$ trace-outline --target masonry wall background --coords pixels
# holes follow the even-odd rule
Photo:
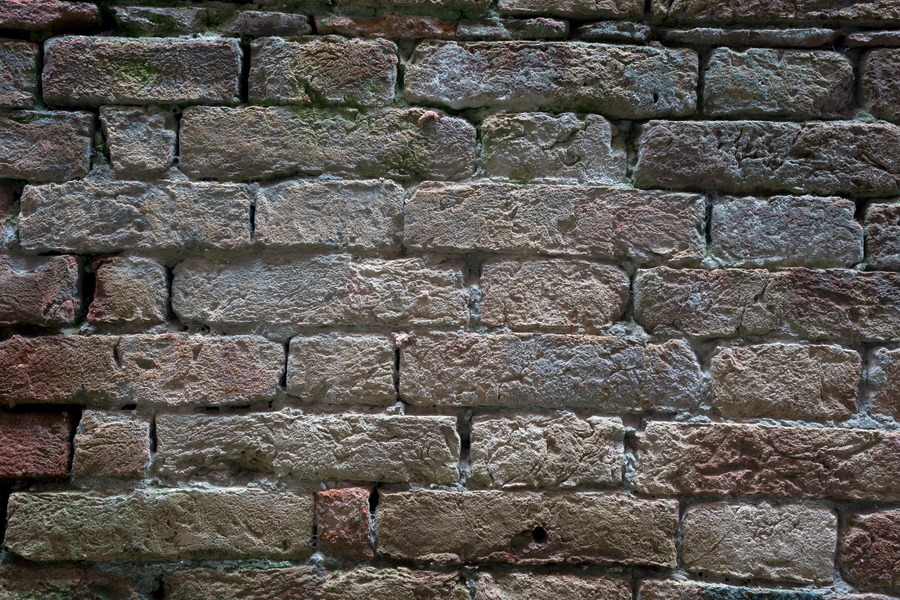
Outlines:
[[[468,0],[335,0],[330,3],[110,3],[4,0],[0,4],[0,403],[0,598],[120,600],[318,599],[809,600],[900,595],[900,118],[900,1],[890,0]]]

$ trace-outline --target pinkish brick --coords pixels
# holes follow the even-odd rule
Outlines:
[[[58,326],[72,323],[80,312],[81,304],[79,292],[79,260],[71,256],[35,257],[17,258],[0,255],[0,324],[23,324],[49,326]]]
[[[46,33],[52,31],[70,30],[88,27],[99,27],[101,22],[101,16],[98,8],[95,4],[87,2],[68,2],[57,0],[6,0],[0,3],[0,29],[16,29]]]
[[[861,588],[887,588],[900,589],[900,511],[851,516],[841,546],[841,560],[845,577],[851,584]]]
[[[318,537],[318,549],[330,556],[360,561],[373,559],[374,553],[370,537],[370,517],[368,500],[371,492],[368,488],[355,487],[323,491],[316,494],[316,513]]]
[[[40,413],[28,412],[0,412],[0,478],[47,477],[59,477],[67,475],[69,454],[69,440],[71,421],[69,414],[65,412]]]

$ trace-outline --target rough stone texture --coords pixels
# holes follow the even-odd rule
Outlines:
[[[0,411],[0,478],[34,478],[63,477],[67,476],[70,455],[69,438],[73,426],[71,416],[66,412],[20,412]]]
[[[789,24],[841,21],[857,25],[900,22],[900,7],[892,0],[856,0],[849,2],[837,2],[818,0],[801,0],[786,3],[775,0],[736,0],[728,3],[717,0],[652,0],[653,19],[677,22],[731,24],[755,23],[760,24],[782,23]]]
[[[477,578],[475,600],[524,600],[543,597],[559,600],[628,600],[632,597],[630,584],[623,580],[604,577],[588,577],[565,575],[536,575],[520,573],[500,573],[496,574],[482,573]]]
[[[77,478],[98,476],[125,477],[137,477],[143,474],[150,459],[150,423],[133,413],[124,412],[85,411],[82,415],[74,441],[73,475]]]
[[[900,204],[870,204],[866,211],[865,222],[866,250],[869,264],[875,268],[900,269]]]
[[[542,108],[560,111],[570,110],[601,113],[610,117],[640,119],[667,116],[689,116],[696,110],[697,54],[690,50],[579,43],[457,42],[424,42],[417,47],[406,70],[404,85],[406,99],[412,103],[438,104],[455,109],[489,107],[523,112]]]
[[[373,110],[361,113],[352,110],[294,109],[271,107],[226,108],[218,107],[192,107],[185,110],[181,123],[180,146],[183,171],[192,177],[240,180],[327,173],[357,177],[375,177],[437,179],[461,179],[474,171],[475,128],[465,120],[422,108]]]
[[[30,560],[82,560],[167,561],[183,559],[234,559],[249,558],[302,559],[311,554],[314,508],[313,495],[293,492],[238,488],[212,489],[150,489],[115,495],[105,495],[77,492],[40,493],[15,493],[10,497],[5,544],[10,551]]]
[[[830,584],[834,577],[834,556],[837,539],[837,514],[829,508],[799,505],[753,505],[730,503],[712,503],[690,506],[682,519],[682,558],[686,570],[745,578],[758,578],[802,583]]]
[[[87,316],[88,321],[96,323],[139,324],[143,325],[165,322],[167,315],[168,291],[168,278],[165,268],[155,260],[141,257],[115,256],[96,260],[92,265],[95,276],[94,298],[90,305]]]
[[[400,185],[389,181],[368,180],[364,181],[294,181],[262,189],[257,200],[255,218],[255,238],[261,245],[287,248],[332,248],[370,251],[399,248],[402,229],[402,211],[404,191]]]
[[[100,116],[112,166],[118,176],[122,178],[152,179],[165,173],[173,164],[175,157],[177,130],[174,113],[158,109],[143,108],[101,107]]]
[[[41,33],[99,28],[101,23],[101,15],[97,6],[92,3],[79,1],[73,2],[58,0],[12,0],[0,4],[0,29],[17,29]]]
[[[309,34],[312,30],[307,15],[277,12],[246,10],[238,13],[233,21],[223,27],[224,32],[236,35],[259,36],[297,36]],[[320,30],[320,33],[326,33]]]
[[[900,46],[900,31],[863,31],[847,34],[844,39],[845,44],[850,47],[868,47],[873,46],[896,47]]]
[[[900,498],[900,434],[885,431],[835,428],[779,427],[745,424],[696,425],[654,422],[639,437],[640,459],[635,480],[636,489],[642,493],[695,495],[716,494],[771,495],[792,498],[819,498],[896,501]]]
[[[414,405],[584,408],[603,413],[638,413],[648,410],[671,412],[694,409],[699,405],[702,376],[694,354],[686,344],[679,341],[642,345],[615,337],[563,335],[433,333],[415,334],[410,344],[401,348],[400,396],[406,402]],[[480,377],[480,373],[493,373],[492,378]]]
[[[898,195],[900,187],[900,128],[886,123],[836,122],[782,123],[754,121],[689,122],[685,121],[652,121],[643,127],[637,142],[638,162],[635,168],[635,183],[638,187],[695,190],[715,189],[723,193],[739,194],[759,192],[774,193],[781,192],[864,197]]]
[[[393,100],[396,83],[398,58],[396,45],[386,40],[369,40],[351,39],[334,36],[292,40],[270,37],[253,41],[249,85],[249,98],[252,103],[301,104],[313,103],[329,106],[344,104],[365,107],[387,106]]]
[[[339,6],[362,6],[384,8],[398,8],[414,10],[443,9],[453,9],[477,13],[482,12],[488,8],[489,0],[335,0],[335,4]]]
[[[565,21],[544,17],[527,19],[511,18],[490,18],[475,20],[463,20],[458,23],[455,37],[462,39],[499,40],[546,40],[565,39],[569,32],[569,24]]]
[[[324,15],[316,17],[317,32],[321,34],[334,34],[350,36],[379,37],[394,39],[410,39],[455,37],[459,23],[430,16],[408,15],[386,15],[375,17],[363,17],[343,15]]]
[[[314,481],[337,480],[451,483],[458,479],[459,442],[455,418],[388,415],[306,415],[280,412],[237,416],[161,415],[157,417],[157,450],[155,466],[162,475],[178,477],[202,476],[232,469]]]
[[[621,421],[596,417],[580,419],[569,413],[563,413],[556,416],[532,415],[519,415],[499,417],[475,417],[472,424],[471,457],[473,479],[478,483],[499,488],[533,487],[562,488],[584,485],[601,485],[616,486],[622,482],[624,463],[624,428]]]
[[[260,258],[251,256],[226,262],[191,257],[176,267],[172,293],[172,304],[176,314],[184,321],[202,323],[214,328],[248,327],[289,334],[304,325],[322,326],[356,324],[371,324],[409,326],[444,326],[461,325],[468,322],[468,295],[459,266],[433,266],[418,258],[390,260],[354,260],[348,255],[331,255],[300,259],[284,255],[274,255]]]
[[[35,338],[14,337],[0,344],[0,369],[6,376],[0,380],[0,401],[20,403],[76,403],[94,406],[118,406],[135,403],[162,406],[244,404],[254,400],[270,399],[275,396],[284,365],[284,352],[282,346],[254,336],[213,337],[166,334],[122,336],[46,336]]]
[[[236,39],[140,39],[74,36],[54,39],[45,43],[45,61],[42,78],[44,100],[51,106],[98,106],[104,104],[202,103],[235,103],[239,101],[239,78],[241,66],[241,49]]]
[[[640,19],[644,11],[644,6],[640,0],[559,0],[550,5],[540,0],[499,0],[498,7],[501,14],[530,15],[549,15],[575,18],[583,21],[590,18],[605,17],[632,18]]]
[[[867,402],[870,413],[885,415],[900,421],[900,349],[877,348],[870,353],[867,363],[866,379],[868,385]]]
[[[360,404],[381,406],[395,404],[397,397],[394,381],[395,365],[394,342],[385,335],[341,334],[333,333],[310,336],[299,336],[291,338],[287,367],[286,393],[309,402],[323,402],[329,404]]]
[[[39,564],[32,564],[21,561],[0,564],[0,597],[11,600],[60,600],[67,599],[90,600],[138,600],[139,596],[127,580],[107,573],[102,573],[88,567]]]
[[[773,47],[781,48],[786,47],[812,48],[836,44],[842,35],[839,30],[819,28],[775,29],[727,29],[711,27],[678,29],[664,29],[660,32],[664,40],[671,43],[704,46]]]
[[[711,117],[776,117],[797,119],[837,118],[848,114],[852,103],[854,88],[854,71],[850,60],[838,52],[749,48],[740,52],[726,48],[716,48],[711,54],[705,69],[703,92],[703,111]]]
[[[875,117],[891,120],[900,120],[900,49],[877,49],[866,53],[862,60],[861,73],[861,93],[863,106],[867,107]]]
[[[67,251],[89,254],[115,252],[127,249],[164,251],[200,250],[212,248],[231,249],[248,246],[251,242],[250,207],[254,199],[252,188],[243,185],[178,181],[150,183],[137,182],[74,181],[68,183],[26,187],[22,195],[19,236],[22,247],[31,251]]]
[[[857,390],[861,374],[861,358],[857,352],[835,346],[788,344],[765,344],[753,346],[723,348],[712,357],[710,372],[712,377],[713,405],[729,418],[770,418],[818,421],[827,420],[837,421],[849,418],[857,410]]]
[[[553,115],[541,113],[491,116],[482,122],[482,165],[486,175],[524,181],[539,181],[568,180],[603,183],[619,183],[624,181],[626,172],[626,153],[623,141],[617,137],[617,130],[610,122],[598,115],[587,115],[583,119],[572,113]]]
[[[205,8],[186,6],[174,7],[114,6],[111,7],[119,32],[130,35],[159,36],[177,36],[200,32],[205,28],[208,12]]]
[[[575,32],[576,39],[584,41],[605,42],[646,43],[652,38],[652,27],[638,23],[613,21],[603,21],[581,25]]]
[[[842,537],[840,552],[843,574],[849,582],[861,588],[900,588],[900,512],[893,511],[884,513],[856,514],[851,516]]]
[[[774,589],[739,587],[717,584],[700,583],[692,581],[648,579],[642,582],[639,596],[640,600],[716,600],[728,598],[734,600],[749,600],[761,598],[769,598],[781,600],[826,600],[829,596],[805,588],[799,589]],[[866,600],[866,596],[836,596],[844,600]],[[868,600],[885,600],[884,598],[868,597]]]
[[[816,267],[850,267],[863,261],[863,228],[854,219],[856,204],[852,201],[835,197],[827,198],[784,196],[765,198],[741,197],[724,197],[713,201],[711,221],[711,254],[724,265],[740,267],[797,266]]]
[[[80,268],[78,259],[72,256],[32,257],[20,257],[0,255],[0,325],[27,324],[50,326],[70,325],[79,315],[81,309],[80,282]]]
[[[452,252],[484,251],[517,254],[545,254],[588,255],[612,261],[625,258],[639,263],[699,261],[707,249],[702,227],[705,217],[705,201],[701,195],[640,191],[622,187],[567,186],[494,184],[489,183],[457,184],[423,183],[406,203],[404,209],[404,244],[411,248]]]
[[[370,489],[357,487],[328,490],[316,493],[317,549],[328,556],[344,558],[357,561],[365,561],[375,558],[370,535],[371,522],[369,508]]]
[[[92,114],[84,112],[54,112],[38,110],[34,111],[0,111],[0,178],[23,179],[32,182],[64,181],[86,175],[90,167],[94,130]]]
[[[896,304],[900,299],[900,274],[880,272],[865,273],[840,269],[820,271],[800,268],[774,272],[759,270],[721,269],[714,270],[690,269],[677,270],[664,267],[639,271],[634,284],[635,320],[652,333],[674,332],[701,337],[721,337],[789,333],[811,339],[840,339],[856,341],[883,341],[897,339],[900,319]]]
[[[627,495],[584,492],[567,494],[489,491],[454,492],[422,491],[383,493],[376,512],[377,553],[384,557],[422,562],[496,562],[535,564],[562,562],[607,565],[635,565],[670,568],[675,565],[674,533],[677,520],[677,505],[674,501],[638,499]],[[459,527],[459,523],[469,523],[467,527]]]
[[[481,322],[490,327],[504,327],[515,331],[541,329],[596,332],[621,319],[624,314],[629,297],[630,280],[627,274],[618,267],[582,261],[559,259],[493,259],[483,264],[481,281],[482,301]]]
[[[35,44],[23,41],[11,40],[0,40],[0,108],[30,108],[34,106],[38,90],[39,47]]]

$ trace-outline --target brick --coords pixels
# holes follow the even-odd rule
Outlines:
[[[89,411],[83,412],[74,441],[73,475],[77,478],[98,476],[103,477],[137,477],[143,475],[146,467],[150,460],[150,423],[131,412]]]
[[[541,16],[534,18],[488,18],[473,20],[463,20],[458,22],[455,37],[459,39],[500,40],[545,40],[566,39],[569,32],[568,22]]]
[[[388,249],[399,250],[402,227],[402,211],[404,191],[400,185],[390,181],[367,180],[363,181],[297,181],[284,183],[262,189],[257,200],[255,218],[255,234],[257,242],[266,246],[298,248],[331,248],[374,251]]]
[[[168,278],[165,267],[153,259],[127,256],[115,256],[96,260],[92,265],[96,280],[94,296],[89,308],[87,317],[88,321],[95,323],[106,323],[153,324],[165,322],[167,315],[168,291]]]
[[[636,187],[690,190],[716,190],[723,193],[738,194],[762,192],[852,196],[857,197],[890,196],[900,192],[900,128],[887,123],[832,122],[786,123],[751,121],[724,121],[698,122],[652,121],[643,127],[637,142],[638,162],[635,168]]]
[[[73,421],[67,412],[17,412],[1,411],[0,416],[0,478],[47,478],[67,476],[70,455],[69,440]]]
[[[863,229],[854,219],[856,206],[853,201],[835,197],[826,198],[787,196],[776,196],[767,198],[739,197],[724,197],[713,201],[711,223],[711,254],[724,265],[740,267],[798,266],[815,267],[850,267],[863,261]]]
[[[525,113],[512,115],[497,115],[485,119],[481,126],[483,148],[482,153],[482,165],[486,175],[524,181],[539,181],[570,180],[579,182],[616,183],[624,181],[626,172],[626,153],[623,141],[617,137],[618,131],[610,122],[598,115],[586,115],[583,119],[572,113],[553,115],[541,113]]]
[[[34,106],[38,92],[38,75],[40,50],[37,44],[15,40],[0,40],[0,108],[30,108]]]
[[[152,179],[164,174],[174,163],[177,137],[177,126],[173,112],[150,108],[105,107],[100,108],[100,117],[112,166],[117,175],[124,179]]]
[[[621,319],[624,314],[629,298],[630,279],[624,271],[618,267],[582,261],[558,259],[492,259],[483,264],[481,281],[482,301],[481,320],[484,325],[519,330],[543,329],[596,332]]]
[[[369,502],[370,488],[338,488],[316,493],[317,549],[328,556],[344,558],[357,561],[366,561],[374,558],[374,552],[370,535],[371,520],[369,510]]]
[[[642,581],[639,596],[640,600],[721,600],[725,598],[730,598],[734,600],[750,600],[763,597],[781,600],[824,600],[829,596],[804,589],[773,589],[740,587],[717,584],[701,583],[692,581],[651,579]],[[855,596],[842,596],[843,600],[849,600]],[[856,600],[864,600],[856,595]]]
[[[900,421],[900,349],[877,348],[872,350],[868,358],[866,375],[867,389],[867,401],[869,412],[878,415],[884,415],[894,419]]]
[[[186,559],[301,559],[311,555],[314,508],[312,494],[244,488],[218,488],[214,489],[150,489],[115,495],[103,495],[79,492],[39,493],[15,493],[10,496],[5,544],[10,551],[30,560],[51,561],[74,560],[97,561],[166,561]]]
[[[652,0],[652,14],[656,21],[700,23],[733,24],[755,23],[763,25],[829,22],[844,22],[856,25],[900,22],[900,8],[890,0],[860,0],[848,3],[816,0],[802,0],[786,3],[775,0],[738,0],[726,3],[715,0],[699,0],[691,2],[670,2],[666,0]]]
[[[98,8],[95,4],[87,2],[72,2],[57,0],[17,0],[0,4],[0,29],[16,29],[41,33],[67,31],[82,29],[99,29],[101,22],[101,16]]]
[[[176,251],[210,249],[235,249],[251,244],[250,207],[254,199],[252,188],[243,185],[177,181],[155,183],[99,181],[74,181],[68,183],[26,187],[22,195],[19,236],[22,247],[31,251],[68,251],[86,254],[94,254],[133,250]]]
[[[0,255],[0,325],[24,325],[61,326],[73,323],[81,312],[80,281],[80,267],[78,258],[71,256],[33,257],[19,257]]]
[[[85,176],[90,169],[94,132],[94,115],[84,112],[54,112],[38,110],[34,111],[0,111],[0,177],[38,182],[62,181]]]
[[[184,322],[205,324],[216,329],[251,328],[289,337],[306,325],[320,326],[358,324],[401,326],[448,326],[465,324],[469,321],[468,292],[464,286],[461,268],[457,266],[431,266],[423,259],[416,258],[392,260],[371,259],[354,260],[348,255],[333,255],[299,259],[282,255],[259,257],[250,256],[226,262],[190,257],[175,268],[172,295],[173,310]]]
[[[562,488],[584,485],[599,485],[616,486],[622,483],[624,463],[624,428],[620,420],[595,417],[580,419],[568,412],[553,416],[537,415],[516,415],[497,417],[475,417],[472,424],[471,459],[473,480],[477,483],[499,488],[535,487]]]
[[[395,370],[394,342],[385,335],[348,335],[333,333],[293,337],[290,342],[287,366],[286,393],[309,402],[351,405],[358,404],[382,406],[395,404],[397,397],[394,382]]]
[[[811,584],[830,584],[834,577],[834,557],[837,540],[837,515],[829,508],[801,505],[754,505],[731,503],[707,503],[689,507],[682,520],[682,559],[687,570],[744,578],[755,578]]]
[[[0,565],[0,597],[19,600],[54,600],[58,598],[77,598],[87,600],[139,600],[139,596],[126,579],[110,574],[100,572],[88,567],[76,566],[61,566],[44,564],[30,564],[23,561],[16,561]]]
[[[406,100],[412,103],[437,104],[455,109],[488,107],[513,111],[538,110],[595,112],[616,118],[641,119],[665,116],[687,116],[693,114],[696,108],[697,56],[693,50],[590,44],[578,42],[542,43],[496,42],[424,42],[418,45],[406,69],[404,83]]]
[[[133,403],[160,406],[245,404],[252,401],[271,399],[276,395],[284,364],[283,346],[255,336],[216,337],[164,334],[159,335],[105,336],[49,336],[30,338],[15,336],[0,344],[0,370],[7,375],[0,382],[0,401],[37,404],[76,403],[94,407],[119,406]]]
[[[231,469],[313,481],[344,480],[367,481],[449,483],[458,480],[459,441],[455,417],[430,417],[391,415],[304,415],[286,412],[229,416],[183,415],[159,415],[156,420],[157,434],[156,468],[163,476],[188,477],[225,474]]]
[[[608,260],[626,259],[640,263],[698,261],[705,255],[706,243],[703,231],[705,216],[705,199],[700,195],[641,191],[623,187],[568,186],[495,184],[491,183],[457,184],[426,183],[420,185],[404,207],[404,244],[411,248],[449,252],[483,251],[516,254],[586,255]]]
[[[178,7],[114,6],[111,9],[116,22],[118,33],[130,36],[142,36],[171,37],[203,32],[208,18],[208,11],[204,8],[184,6]]]
[[[606,565],[635,565],[670,568],[675,566],[674,534],[677,518],[677,505],[674,501],[644,500],[625,495],[589,492],[571,493],[479,491],[464,492],[422,491],[382,493],[376,516],[377,553],[382,557],[420,562],[497,562],[529,565],[561,562]]]
[[[849,47],[868,47],[872,46],[879,47],[896,47],[900,46],[900,32],[896,31],[862,31],[847,34],[844,39],[845,44]]]
[[[436,179],[458,179],[468,177],[474,170],[475,128],[463,119],[419,108],[374,110],[362,113],[351,110],[265,107],[228,108],[216,107],[190,107],[184,111],[180,133],[181,168],[190,177],[242,180],[325,173],[355,177],[374,177]]]
[[[623,580],[604,577],[587,577],[567,575],[539,575],[519,573],[481,573],[478,577],[476,586],[475,600],[524,600],[543,596],[563,600],[628,600],[632,598],[630,584]]]
[[[880,588],[900,589],[900,511],[851,515],[843,533],[840,549],[840,556],[844,577],[852,584],[863,589]]]
[[[664,41],[671,43],[704,46],[770,47],[781,48],[787,47],[808,48],[836,45],[841,36],[841,31],[816,27],[783,29],[726,29],[714,27],[700,27],[685,29],[662,29],[660,32]]]
[[[393,101],[397,75],[397,46],[387,40],[366,40],[335,37],[312,37],[307,39],[287,40],[275,36],[255,40],[252,44],[252,57],[249,76],[249,101],[264,104],[305,104],[312,103],[330,106],[343,104],[364,107],[388,106]]]
[[[865,220],[866,252],[869,264],[875,268],[900,269],[900,204],[870,204],[866,211]]]
[[[702,337],[723,337],[788,333],[810,339],[828,339],[862,341],[880,341],[896,339],[899,315],[895,309],[900,297],[900,277],[893,273],[836,269],[820,271],[800,268],[776,271],[728,269],[706,270],[658,268],[639,271],[634,285],[636,321],[652,333],[670,332]]]
[[[862,59],[861,72],[861,104],[877,117],[889,120],[900,120],[900,109],[898,105],[900,101],[900,49],[876,49],[866,53]]]
[[[636,489],[642,493],[696,495],[768,495],[791,498],[828,498],[842,500],[873,500],[896,501],[900,496],[900,437],[897,433],[874,430],[838,428],[778,427],[747,424],[694,425],[656,422],[650,424],[639,438],[640,459],[635,480]]]
[[[579,26],[575,33],[575,39],[583,41],[602,42],[646,43],[651,39],[653,31],[650,26],[639,23],[612,21],[600,21]]]
[[[364,6],[380,8],[400,8],[414,10],[455,9],[467,12],[477,13],[485,11],[488,7],[490,0],[336,0],[335,4],[339,6]]]
[[[342,15],[323,15],[314,17],[318,34],[335,34],[348,36],[377,37],[396,39],[445,38],[456,36],[458,25],[456,21],[445,20],[430,16],[408,15],[386,15],[375,17],[364,17],[340,14]]]
[[[713,117],[774,117],[799,119],[836,118],[850,113],[854,90],[854,73],[852,64],[843,54],[836,52],[753,48],[737,51],[726,48],[713,49],[705,69],[703,89],[703,109],[706,114]]]
[[[700,401],[702,376],[694,354],[684,342],[672,340],[659,344],[641,345],[615,337],[539,334],[505,334],[433,333],[414,335],[412,343],[401,348],[400,395],[404,402],[415,405],[571,408],[583,408],[602,413],[640,413],[644,411],[673,412],[696,409]]]
[[[836,346],[788,344],[779,343],[721,349],[713,355],[710,372],[712,377],[713,404],[723,415],[734,418],[769,418],[820,421],[840,421],[849,418],[857,409],[857,390],[861,374],[861,358],[857,352]]]
[[[45,43],[45,63],[42,78],[44,101],[51,106],[97,106],[105,104],[235,103],[239,101],[239,78],[241,67],[241,50],[237,39],[141,39],[73,36],[54,39]]]
[[[561,0],[549,6],[539,0],[499,0],[498,9],[502,14],[529,15],[543,16],[548,14],[554,16],[567,17],[580,20],[587,20],[593,18],[611,17],[640,19],[644,11],[644,5],[638,0]]]
[[[309,19],[306,15],[277,12],[248,10],[239,12],[232,22],[223,27],[225,33],[236,35],[259,36],[297,36],[309,34],[312,30]]]
[[[190,570],[176,572],[164,578],[166,597],[172,600],[207,600],[211,598],[231,598],[250,597],[260,600],[360,600],[381,596],[397,600],[469,600],[470,594],[456,572],[413,571],[403,568],[380,569],[365,567],[340,571],[332,571],[320,576],[314,567],[294,567],[290,568],[260,570],[248,568],[230,571]]]

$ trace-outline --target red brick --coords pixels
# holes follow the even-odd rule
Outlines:
[[[0,29],[17,29],[40,32],[58,31],[100,26],[101,20],[100,11],[95,4],[87,2],[68,2],[57,0],[6,0],[0,3]]]
[[[316,494],[316,511],[318,542],[318,549],[327,555],[359,561],[370,560],[375,556],[370,538],[370,517],[368,501],[371,489],[358,487],[327,490]]]
[[[48,326],[58,326],[73,323],[80,311],[79,279],[80,271],[78,260],[72,256],[34,257],[17,258],[0,255],[0,324],[28,324]]]
[[[900,511],[887,512],[852,516],[844,533],[841,549],[841,560],[845,578],[851,583],[862,588],[887,588],[900,589]]]
[[[65,412],[42,413],[26,412],[0,412],[0,478],[48,477],[58,477],[67,475],[70,451],[69,437],[72,424],[69,414]]]

